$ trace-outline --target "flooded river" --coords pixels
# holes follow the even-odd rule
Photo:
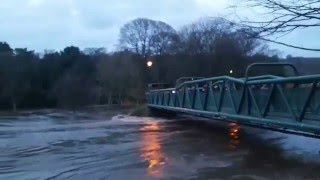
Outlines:
[[[201,121],[182,117],[174,119],[153,118],[147,117],[141,118],[122,115],[118,112],[103,113],[95,112],[87,112],[79,113],[75,116],[71,113],[48,110],[47,111],[24,113],[14,116],[2,117],[0,121],[0,179],[110,179],[122,179],[126,180],[143,179],[320,179],[320,140],[293,135],[287,135],[270,131],[245,127],[234,124]]]

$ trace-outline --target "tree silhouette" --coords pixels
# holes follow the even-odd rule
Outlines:
[[[312,28],[320,28],[320,0],[247,0],[246,3],[249,8],[258,8],[265,12],[262,20],[241,20],[241,25],[245,28],[253,30],[255,33],[250,35],[255,38],[258,38],[266,41],[275,43],[293,48],[311,51],[320,51],[320,48],[311,48],[299,46],[294,44],[290,44],[279,41],[273,37],[280,37],[290,33],[299,29]]]
[[[160,21],[156,21],[144,18],[139,18],[125,24],[120,30],[120,35],[119,44],[122,49],[127,49],[138,54],[140,54],[144,57],[147,57],[151,55],[160,54],[165,54],[170,52],[170,46],[177,40],[177,36],[175,30],[169,25],[165,23]]]

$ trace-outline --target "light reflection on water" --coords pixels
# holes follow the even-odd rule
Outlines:
[[[141,140],[142,146],[140,150],[141,156],[148,164],[147,167],[147,171],[148,175],[156,177],[161,177],[163,172],[163,165],[164,165],[167,158],[162,150],[160,139],[159,131],[161,130],[161,127],[157,121],[151,120],[149,120],[145,122],[145,124],[140,128],[141,136]]]
[[[239,138],[240,132],[240,126],[236,123],[229,123],[229,129],[230,127],[229,133],[230,139],[229,146],[231,150],[237,150],[238,145],[239,147],[240,141],[240,136]]]

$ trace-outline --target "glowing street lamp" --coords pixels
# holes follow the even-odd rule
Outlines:
[[[228,72],[231,74],[233,74],[233,70],[232,69]]]
[[[148,61],[147,64],[148,67],[152,67],[153,63],[152,61]]]

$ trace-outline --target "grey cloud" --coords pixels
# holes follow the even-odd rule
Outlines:
[[[119,30],[123,24],[138,17],[145,17],[163,21],[171,25],[176,28],[194,21],[204,16],[214,16],[226,14],[224,0],[219,0],[215,1],[209,0],[161,0],[161,1],[147,0],[82,0],[1,0],[0,9],[0,41],[7,41],[14,47],[26,47],[40,51],[44,49],[60,49],[69,45],[74,45],[82,48],[87,47],[98,47],[103,46],[110,50],[114,49],[118,39]],[[295,38],[296,35],[288,36],[286,40],[297,42],[297,39],[302,42],[307,42],[312,45],[320,44],[315,39],[316,34],[320,32],[305,33],[303,39]],[[283,47],[279,47],[280,49],[293,54],[315,56],[315,54],[292,50]],[[303,40],[308,39],[308,41]]]
[[[168,20],[183,16],[184,18],[188,19],[188,17],[193,16],[195,11],[195,1],[191,0],[185,0],[182,6],[181,1],[164,0],[160,1],[141,0],[139,1],[127,1],[123,0],[115,1],[111,3],[106,3],[106,1],[100,0],[94,1],[96,5],[88,6],[85,0],[76,1],[76,5],[83,22],[87,26],[91,26],[95,28],[102,28],[109,27],[113,25],[117,25],[122,24],[137,17],[143,17],[154,18],[162,20]]]

